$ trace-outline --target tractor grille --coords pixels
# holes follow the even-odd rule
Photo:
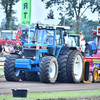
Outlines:
[[[30,50],[24,49],[24,56],[27,58],[33,58],[34,56],[38,57],[38,50]]]

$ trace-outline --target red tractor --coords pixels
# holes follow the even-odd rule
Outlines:
[[[21,41],[19,41],[22,31],[23,30],[19,30],[16,35],[16,39],[12,39],[10,40],[6,37],[5,39],[3,38],[0,39],[0,53],[2,49],[1,48],[2,44],[5,44],[6,41],[8,44],[13,43],[21,43]],[[0,28],[0,33],[1,31],[1,26]]]
[[[96,36],[98,39],[97,49],[97,53],[96,54],[92,54],[93,57],[85,57],[86,61],[89,62],[90,62],[89,69],[89,74],[92,78],[92,82],[93,82],[97,83],[95,82],[99,81],[100,77],[100,26],[97,27],[97,32]]]

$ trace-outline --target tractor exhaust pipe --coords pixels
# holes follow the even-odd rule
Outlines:
[[[38,32],[39,26],[37,22],[36,29],[36,42],[37,44],[38,36]]]

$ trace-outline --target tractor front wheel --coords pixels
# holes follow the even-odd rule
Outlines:
[[[21,75],[21,71],[17,71],[15,68],[15,60],[20,58],[20,56],[19,55],[11,54],[8,56],[7,55],[4,66],[4,71],[5,79],[8,81],[19,81]]]
[[[43,57],[41,62],[40,65],[40,74],[39,72],[40,81],[46,83],[54,83],[56,81],[58,74],[58,63],[55,57],[51,56],[47,56]]]
[[[93,82],[96,83],[98,79],[98,70],[95,68],[93,72]]]

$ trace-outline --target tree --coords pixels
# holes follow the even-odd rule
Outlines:
[[[92,13],[95,13],[93,12],[98,11],[98,15],[99,25],[100,23],[100,0],[97,0],[95,3],[95,7],[93,8],[91,8]]]
[[[96,30],[99,23],[98,21],[94,21],[90,20],[85,16],[84,15],[81,19],[80,17],[80,24],[81,24],[79,32],[82,32],[83,36],[84,35],[87,42],[89,41],[93,41],[92,29]],[[65,22],[66,26],[69,26],[71,22],[72,24],[73,22],[73,28],[72,26],[71,31],[68,31],[68,33],[75,34],[75,27],[76,25],[75,20],[70,19],[72,20],[66,19]],[[58,25],[63,25],[63,19],[64,17],[61,18],[61,23]]]
[[[84,17],[80,19],[81,27],[80,28],[80,32],[81,30],[84,35],[85,35],[86,41],[92,41],[93,40],[92,29],[97,30],[97,27],[99,23],[100,22],[96,21],[88,20],[86,16],[82,16]]]
[[[54,17],[53,10],[49,10],[51,11],[49,12],[47,18],[50,19],[54,19]]]
[[[13,5],[14,5],[18,2],[20,1],[18,0],[1,0],[0,4],[3,6],[4,12],[6,15],[6,21],[5,28],[8,29],[10,28],[10,22],[12,18],[12,15],[15,13],[13,9]]]
[[[76,18],[76,33],[80,34],[79,33],[80,23],[80,19],[84,14],[84,13],[88,8],[92,8],[94,4],[97,4],[95,3],[99,0],[95,1],[97,0],[65,0],[66,2],[66,7],[65,5],[66,11],[68,16],[73,17],[75,16]],[[65,4],[64,0],[63,1],[61,0],[48,0],[50,1],[46,2],[46,6],[47,8],[51,6],[49,5],[55,4],[57,1],[57,4],[60,4],[60,1],[63,2],[64,6]],[[46,0],[41,0],[44,1]]]
[[[10,21],[10,24],[9,29],[12,30],[17,30],[15,29],[19,26],[15,24],[15,21],[17,21],[17,18],[16,17],[12,17]]]

